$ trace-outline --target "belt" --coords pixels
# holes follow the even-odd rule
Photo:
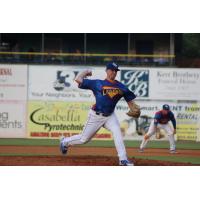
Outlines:
[[[169,122],[159,122],[157,123],[163,124],[167,124]]]
[[[94,112],[97,114],[95,115],[100,115],[106,117],[110,116],[112,114],[107,114],[99,112]]]

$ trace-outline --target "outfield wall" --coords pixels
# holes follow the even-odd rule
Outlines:
[[[95,100],[91,91],[79,89],[74,81],[75,76],[82,70],[86,68],[92,69],[93,73],[92,79],[104,79],[106,75],[104,66],[97,67],[42,65],[0,65],[0,85],[1,89],[0,94],[0,137],[57,138],[62,135],[68,136],[80,133],[87,118],[89,108],[94,104]],[[141,106],[141,117],[137,120],[132,119],[125,114],[129,109],[123,98],[117,105],[115,110],[118,117],[123,135],[125,139],[131,139],[140,140],[144,131],[146,131],[156,111],[160,110],[163,104],[169,103],[177,119],[177,134],[176,136],[178,140],[200,140],[200,91],[198,88],[200,84],[200,70],[196,69],[160,68],[146,68],[124,67],[118,72],[117,79],[124,84],[137,95],[136,102]],[[112,139],[111,133],[105,129],[101,129],[99,133],[94,137],[97,139]]]
[[[16,65],[0,64],[0,137],[3,138],[23,138],[27,137],[26,125],[27,123],[27,78],[28,78],[27,74],[28,70],[27,65]]]

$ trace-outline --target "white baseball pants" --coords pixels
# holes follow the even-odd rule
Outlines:
[[[170,146],[170,150],[175,150],[176,148],[174,136],[173,132],[173,128],[169,125],[169,123],[165,124],[159,124],[158,123],[157,128],[164,129],[167,134],[169,141]],[[154,122],[154,121],[153,119],[150,125],[149,129],[146,135],[147,137],[148,138],[144,137],[142,142],[140,146],[140,149],[144,149],[146,146],[151,136],[155,134],[156,128]]]
[[[67,137],[64,139],[64,143],[68,146],[76,145],[78,144],[82,144],[86,143],[91,140],[91,139],[98,131],[102,126],[110,131],[111,131],[113,136],[116,149],[120,160],[126,160],[127,158],[126,151],[122,135],[119,122],[114,112],[110,116],[106,117],[101,115],[97,115],[96,112],[91,109],[89,112],[88,117],[88,119],[81,134],[72,136],[71,137]]]

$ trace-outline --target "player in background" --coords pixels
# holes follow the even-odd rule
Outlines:
[[[140,147],[139,152],[143,152],[151,136],[155,134],[157,131],[157,129],[164,129],[168,136],[169,141],[170,145],[170,153],[176,153],[176,148],[174,136],[176,133],[176,121],[173,113],[170,109],[170,107],[168,104],[164,104],[161,110],[155,113],[154,119],[152,121],[149,128],[147,133],[145,134],[141,144]],[[173,128],[170,126],[169,121],[171,121],[172,122]]]
[[[77,75],[76,79],[74,80],[78,83],[78,87],[82,89],[87,89],[92,90],[96,100],[96,103],[92,107],[89,112],[87,121],[81,134],[76,135],[69,137],[63,137],[60,142],[60,149],[62,154],[66,154],[69,146],[87,143],[98,131],[102,127],[103,127],[111,131],[113,136],[116,149],[118,154],[119,160],[119,165],[126,166],[133,166],[133,163],[128,160],[126,151],[121,131],[119,122],[114,112],[115,107],[118,101],[123,97],[126,101],[130,109],[133,107],[137,108],[138,107],[133,101],[136,97],[134,93],[129,90],[125,85],[115,79],[118,71],[120,71],[117,64],[113,62],[107,64],[106,68],[106,72],[107,76],[104,80],[95,79],[95,80],[88,79],[85,77],[93,75],[91,70],[85,70]]]

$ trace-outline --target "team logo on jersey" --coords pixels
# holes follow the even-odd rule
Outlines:
[[[103,91],[102,89],[104,97],[106,95],[107,95],[111,98],[112,98],[118,95],[122,95],[123,94],[121,90],[118,88],[116,88],[108,86],[103,86]]]

